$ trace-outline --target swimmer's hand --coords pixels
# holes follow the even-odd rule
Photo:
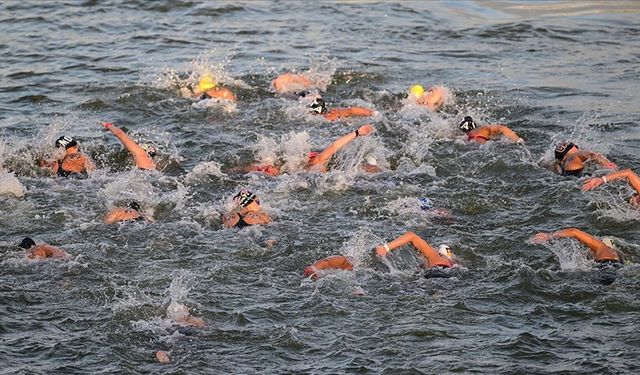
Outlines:
[[[596,177],[588,179],[584,182],[582,189],[584,191],[588,191],[593,189],[605,183],[605,180],[601,177]]]
[[[305,277],[310,277],[314,280],[316,280],[318,278],[315,267],[311,266],[308,266],[304,268],[304,273],[303,273]]]
[[[361,126],[357,131],[359,137],[360,136],[365,136],[370,134],[374,131],[374,127],[370,124],[369,124]]]
[[[544,243],[552,239],[552,235],[548,233],[543,232],[539,232],[531,238],[531,242],[535,244],[539,244]]]
[[[376,247],[376,255],[379,257],[385,257],[389,252],[389,250],[383,246],[380,246]]]
[[[109,122],[99,122],[100,126],[101,124],[105,130],[110,130],[110,128],[114,127],[113,123]]]
[[[616,170],[618,168],[616,164],[612,162],[608,162],[610,163],[605,163],[603,166],[604,168]]]
[[[170,363],[171,361],[170,357],[169,356],[166,352],[162,350],[158,350],[155,354],[156,360],[160,363]]]

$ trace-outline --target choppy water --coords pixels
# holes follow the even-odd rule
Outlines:
[[[509,373],[636,373],[640,370],[639,311],[640,215],[625,203],[630,189],[620,182],[583,194],[578,179],[557,176],[545,167],[556,141],[571,138],[586,148],[605,153],[618,164],[638,171],[639,150],[640,7],[637,2],[256,2],[120,1],[29,2],[7,1],[0,4],[0,118],[2,173],[0,232],[0,373],[83,373],[437,373],[460,372]],[[331,105],[364,105],[378,109],[375,137],[358,139],[337,157],[333,170],[325,175],[296,173],[275,178],[227,174],[223,171],[275,151],[292,157],[295,151],[321,148],[364,122],[325,123],[309,117],[300,103],[275,97],[268,82],[286,70],[309,71],[330,82],[325,95]],[[370,249],[411,229],[434,244],[449,241],[467,266],[456,279],[426,280],[418,270],[420,260],[408,248],[393,255],[387,265],[372,258]],[[612,237],[629,261],[613,286],[597,284],[584,248],[570,241],[543,246],[528,243],[532,234],[574,225],[595,235]],[[64,133],[76,136],[100,168],[89,180],[41,177],[31,162]],[[240,97],[236,108],[197,108],[177,95],[174,80],[207,70],[215,72]],[[162,174],[133,171],[119,143],[96,125],[101,120],[117,122],[140,139],[155,141],[173,165]],[[276,221],[266,226],[239,230],[221,229],[218,217],[240,186],[254,189]],[[472,114],[483,122],[505,122],[526,140],[528,150],[499,141],[480,146],[454,141],[455,125],[463,114]],[[414,83],[446,85],[454,94],[454,102],[437,114],[402,105],[403,93]],[[303,267],[330,254],[347,254],[357,259],[356,273],[337,272],[314,283],[301,277]],[[110,205],[137,198],[157,222],[106,226],[100,220]],[[74,256],[72,261],[28,261],[13,247],[24,235],[62,247]],[[202,329],[178,327],[165,316],[171,301],[182,303],[208,324]],[[420,196],[427,196],[456,217],[452,222],[440,222],[416,208]],[[379,158],[386,171],[376,176],[361,173],[357,164],[371,153]],[[174,362],[168,365],[156,363],[153,352],[166,349]],[[267,239],[277,239],[274,249],[263,246]]]

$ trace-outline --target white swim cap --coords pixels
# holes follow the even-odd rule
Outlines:
[[[445,244],[442,244],[438,246],[438,253],[442,256],[451,259],[451,257],[454,255],[450,246]]]

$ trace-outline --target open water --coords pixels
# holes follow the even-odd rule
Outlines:
[[[631,191],[622,181],[585,193],[579,189],[584,178],[556,176],[548,167],[555,143],[568,139],[639,172],[640,4],[633,1],[534,2],[458,1],[431,2],[309,1],[3,1],[0,5],[0,121],[2,174],[0,182],[0,374],[163,373],[385,373],[640,373],[640,233],[640,213],[625,203]],[[336,156],[330,173],[292,173],[275,178],[227,173],[227,169],[274,154],[292,158],[309,149],[318,149],[370,120],[378,130],[372,137],[360,138]],[[308,115],[302,102],[276,96],[269,88],[270,81],[284,71],[309,72],[329,84],[324,95],[331,106],[363,105],[379,111],[373,119],[326,123]],[[371,256],[371,248],[412,229],[431,243],[449,242],[466,265],[454,279],[425,279],[418,258],[410,248],[396,251],[385,264]],[[598,284],[587,249],[571,240],[536,246],[528,241],[533,234],[571,226],[612,239],[628,260],[611,286]],[[88,179],[51,178],[39,173],[32,160],[52,151],[53,141],[62,134],[74,135],[100,168]],[[131,161],[115,138],[103,131],[96,121],[114,121],[140,140],[156,142],[169,165],[162,174],[131,170]],[[219,217],[242,186],[254,190],[275,220],[269,225],[241,230],[221,228]],[[177,94],[177,84],[209,70],[240,97],[236,105],[197,106]],[[500,141],[480,146],[461,141],[455,124],[467,113],[482,123],[504,122],[526,140],[526,148]],[[405,92],[413,84],[448,86],[453,100],[436,114],[404,103]],[[110,206],[137,198],[157,222],[104,225],[100,220]],[[356,261],[356,272],[334,272],[316,282],[302,278],[303,267],[331,254],[351,255]],[[15,245],[25,236],[63,248],[74,257],[68,261],[27,261]],[[205,328],[181,327],[165,314],[170,302],[182,303],[207,322]],[[453,220],[439,220],[418,208],[419,197],[428,197],[453,215]],[[357,165],[372,154],[385,169],[382,174],[364,174]],[[173,363],[156,363],[154,351],[167,350]],[[272,249],[264,244],[269,238],[278,241]]]

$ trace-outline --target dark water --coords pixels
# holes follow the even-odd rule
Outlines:
[[[638,172],[639,150],[640,7],[637,2],[229,2],[145,1],[27,2],[7,1],[0,4],[0,110],[1,154],[6,171],[0,181],[3,191],[26,192],[23,198],[1,197],[0,340],[0,373],[175,373],[636,373],[640,371],[639,214],[625,203],[631,189],[620,182],[583,194],[580,179],[557,176],[546,168],[555,143],[568,138]],[[359,139],[336,157],[332,171],[324,175],[295,173],[274,178],[223,173],[229,167],[244,165],[276,148],[288,157],[307,149],[318,149],[365,122],[324,123],[308,116],[300,103],[273,96],[268,82],[286,70],[309,71],[330,82],[325,95],[331,105],[364,105],[378,109],[375,136]],[[420,259],[408,248],[393,254],[388,265],[372,258],[370,249],[411,229],[432,243],[450,242],[466,266],[454,279],[425,279],[419,270]],[[543,246],[527,242],[534,233],[574,226],[598,236],[609,236],[629,260],[612,286],[598,284],[585,248],[569,240]],[[100,168],[89,180],[55,179],[41,176],[31,162],[63,134],[75,135]],[[101,119],[116,122],[140,139],[154,141],[174,164],[163,173],[134,172],[119,143],[96,125]],[[240,97],[236,108],[196,108],[177,94],[174,81],[205,70],[212,71]],[[275,221],[267,226],[240,230],[222,229],[218,217],[241,186],[256,191]],[[466,113],[483,122],[505,122],[526,140],[528,151],[502,141],[480,146],[455,141],[456,123]],[[403,104],[403,93],[414,83],[447,85],[455,99],[437,114]],[[135,198],[157,219],[154,224],[103,225],[100,220],[110,206]],[[303,267],[330,254],[347,254],[356,259],[356,273],[337,272],[314,283],[301,277]],[[25,235],[64,248],[74,260],[29,262],[13,246]],[[165,317],[170,301],[182,303],[208,323],[203,329],[179,327]],[[440,222],[417,208],[417,199],[424,195],[454,214],[453,222]],[[380,175],[362,174],[357,165],[368,155],[375,155],[386,170]],[[168,350],[173,362],[162,366],[153,359],[156,349]],[[278,240],[272,250],[263,245],[266,239]]]

